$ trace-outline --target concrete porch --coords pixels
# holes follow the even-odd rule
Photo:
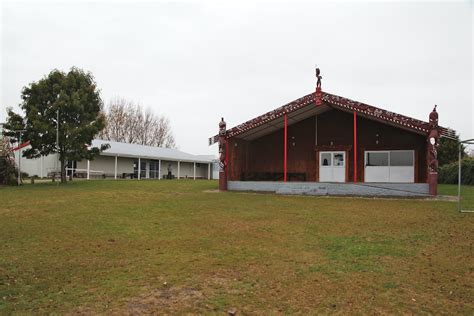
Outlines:
[[[342,183],[310,182],[280,182],[258,181],[228,181],[228,190],[238,191],[272,192],[277,194],[300,195],[310,195],[319,196],[323,195],[356,196],[387,196],[410,197],[429,197],[429,185],[426,183]]]

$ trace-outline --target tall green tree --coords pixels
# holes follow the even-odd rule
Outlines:
[[[101,111],[103,104],[93,74],[74,67],[67,73],[57,70],[52,71],[42,79],[23,88],[20,107],[24,112],[24,116],[15,113],[11,110],[8,111],[8,118],[5,127],[5,135],[9,136],[12,141],[18,141],[18,130],[25,130],[21,139],[30,141],[31,148],[23,150],[23,156],[29,158],[35,158],[45,155],[57,153],[59,157],[61,174],[61,182],[66,182],[66,161],[71,160],[93,159],[101,150],[105,150],[108,146],[89,148],[92,140],[105,126],[105,118]]]
[[[466,155],[465,150],[465,146],[460,143],[459,135],[455,135],[455,139],[441,138],[440,143],[438,149],[438,161],[440,166],[442,166],[453,162],[458,161],[459,149],[460,144],[462,147],[461,155],[463,159]]]

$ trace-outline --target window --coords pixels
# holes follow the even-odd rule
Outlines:
[[[388,166],[389,164],[389,152],[367,152],[366,166]]]
[[[366,166],[414,166],[414,155],[413,151],[392,151],[388,152],[366,152]]]
[[[332,161],[331,157],[331,153],[321,153],[321,160],[320,165],[323,166],[331,166],[331,161]]]
[[[392,151],[390,154],[390,166],[412,166],[414,165],[413,152],[411,151]]]
[[[344,155],[341,153],[334,153],[333,165],[336,166],[344,166]]]
[[[365,151],[365,172],[364,176],[365,182],[381,182],[404,183],[411,183],[415,182],[414,154],[414,150],[396,150],[392,151]]]
[[[149,177],[154,179],[159,177],[159,161],[150,161],[149,165],[150,167],[149,173]]]
[[[141,160],[140,167],[140,178],[146,178],[146,161]],[[137,178],[138,178],[138,160],[135,160],[134,163],[134,177]]]

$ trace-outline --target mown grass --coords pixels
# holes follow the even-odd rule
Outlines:
[[[461,185],[461,209],[466,210],[470,210],[474,211],[474,186],[470,185]],[[458,186],[456,185],[447,185],[441,184],[443,185],[439,185],[439,194],[443,195],[454,196],[458,197]]]
[[[230,192],[214,193],[218,183],[212,181],[85,181],[60,185],[46,184],[0,189],[0,314],[19,313],[221,313],[233,308],[242,313],[457,313],[474,314],[473,266],[474,218],[471,214],[458,214],[454,202],[437,201],[281,196]],[[451,186],[440,186],[440,194],[452,194],[456,192]]]

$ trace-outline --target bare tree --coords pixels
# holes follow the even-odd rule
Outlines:
[[[104,110],[107,124],[105,128],[100,132],[99,137],[105,140],[138,144],[151,146],[172,148],[176,147],[169,120],[165,116],[157,115],[149,109],[145,110],[138,104],[123,98],[114,98]]]

